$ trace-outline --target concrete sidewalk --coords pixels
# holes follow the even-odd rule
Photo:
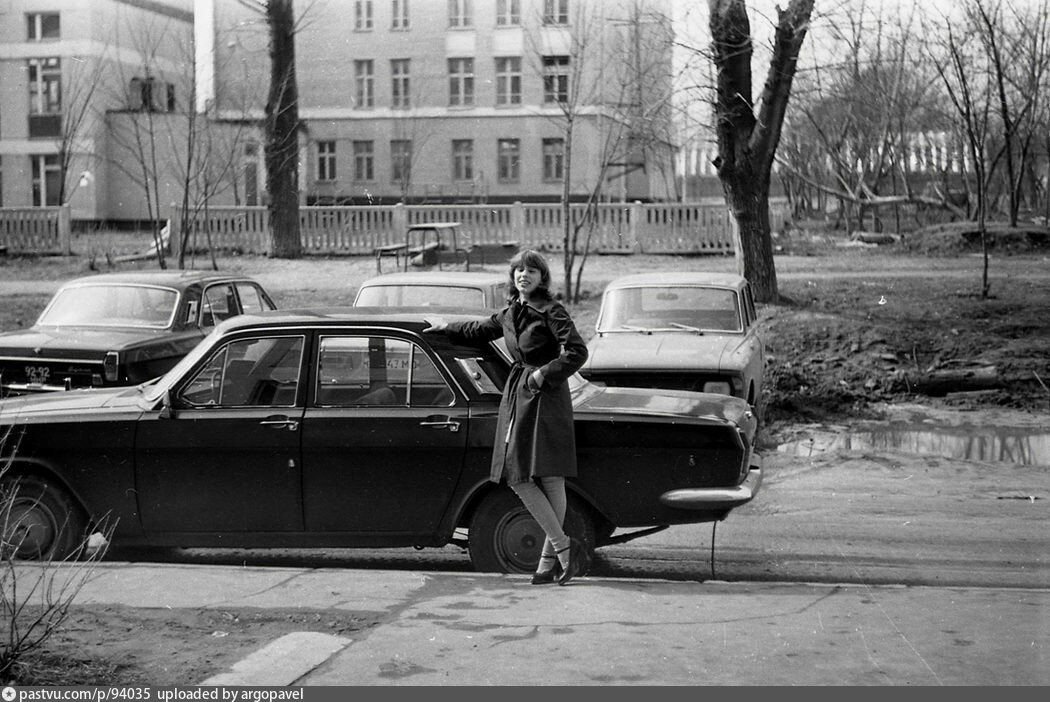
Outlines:
[[[104,562],[76,599],[78,604],[115,604],[143,607],[291,607],[381,612],[382,623],[352,638],[305,632],[285,636],[203,684],[244,685],[1050,685],[1050,589],[952,588],[708,581],[703,583],[585,577],[565,586],[530,586],[527,576],[412,571],[243,567]]]

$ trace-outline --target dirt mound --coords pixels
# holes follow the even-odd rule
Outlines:
[[[961,253],[980,253],[983,249],[981,233],[974,222],[959,222],[931,226],[916,231],[903,238],[902,246],[907,251],[929,255],[957,255]],[[1027,253],[1038,251],[1050,251],[1050,227],[1033,224],[1020,225],[1014,228],[1002,223],[991,223],[986,226],[986,236],[989,250],[1002,254]]]

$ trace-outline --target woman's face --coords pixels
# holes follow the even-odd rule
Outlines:
[[[514,280],[515,286],[521,296],[528,297],[538,288],[542,281],[542,273],[538,268],[527,266],[518,266],[514,271]]]

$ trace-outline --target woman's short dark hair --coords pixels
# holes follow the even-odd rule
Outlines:
[[[513,256],[509,263],[509,273],[510,285],[508,295],[508,300],[512,301],[517,298],[514,272],[519,268],[535,268],[541,272],[541,281],[533,295],[550,298],[551,272],[548,264],[543,255],[533,249],[523,249]]]

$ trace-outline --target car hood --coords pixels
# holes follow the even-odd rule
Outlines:
[[[142,395],[135,386],[125,387],[73,390],[25,395],[0,400],[0,421],[31,417],[38,418],[50,415],[61,415],[101,409],[122,411],[142,409]]]
[[[719,424],[732,423],[748,429],[752,436],[756,427],[756,421],[747,402],[726,395],[652,388],[612,387],[589,383],[574,402],[574,413],[577,417],[590,413],[624,416],[648,416],[664,418],[675,417],[707,424]]]
[[[725,370],[736,349],[743,341],[743,337],[738,335],[707,333],[703,335],[687,332],[628,333],[624,331],[596,336],[588,344],[588,358],[581,372],[585,374],[591,370],[620,370],[624,369],[667,370],[698,369],[698,359],[716,359],[710,370]]]
[[[195,330],[173,334],[167,329],[145,330],[141,329],[69,327],[57,328],[40,327],[0,334],[0,356],[39,356],[53,358],[80,357],[97,351],[102,357],[108,351],[129,350],[143,345],[154,344],[160,339],[174,341],[190,338],[199,339],[202,335]]]

